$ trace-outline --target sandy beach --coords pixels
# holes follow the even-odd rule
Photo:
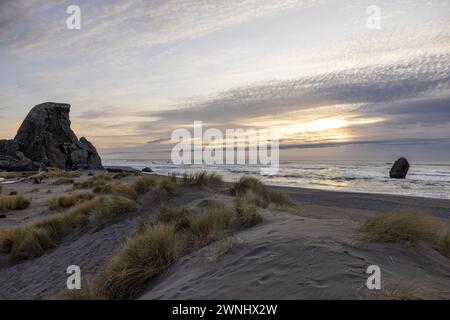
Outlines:
[[[134,297],[140,299],[392,299],[415,298],[419,299],[450,298],[450,266],[448,258],[425,243],[383,243],[358,239],[358,227],[370,217],[396,210],[419,209],[448,223],[450,215],[450,201],[412,197],[320,191],[308,189],[275,187],[270,189],[286,193],[294,204],[285,208],[270,206],[258,209],[263,222],[246,229],[238,229],[228,236],[179,257],[161,274],[147,283]],[[108,262],[130,237],[135,235],[143,221],[154,221],[158,216],[157,192],[153,189],[137,197],[138,211],[116,219],[99,229],[76,228],[39,256],[16,261],[6,253],[0,253],[0,299],[49,299],[65,289],[67,276],[66,269],[69,265],[79,265],[84,276],[95,277],[103,271]],[[80,193],[88,190],[73,190],[73,183],[86,181],[92,178],[84,174],[66,185],[55,185],[56,178],[44,179],[41,184],[33,184],[30,180],[14,183],[2,184],[2,197],[13,192],[31,199],[31,205],[26,209],[2,212],[3,217],[0,221],[0,231],[47,219],[56,213],[48,209],[48,198]],[[224,203],[233,220],[235,196],[230,193],[231,183],[216,187],[184,185],[178,181],[176,192],[168,201],[172,205],[189,207],[196,213],[206,199],[214,199]],[[366,288],[367,267],[374,264],[379,265],[382,271],[382,290],[371,291]],[[128,186],[140,177],[123,175],[116,182]],[[150,174],[159,183],[170,178]]]

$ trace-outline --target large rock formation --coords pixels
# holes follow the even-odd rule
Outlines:
[[[17,171],[16,166],[21,170],[36,170],[42,164],[51,167],[56,167],[64,169],[102,169],[101,159],[97,152],[95,147],[85,138],[78,139],[70,127],[71,123],[69,118],[70,108],[70,104],[53,103],[49,102],[35,106],[29,113],[20,127],[14,140],[4,140],[0,145],[0,169],[11,171]],[[2,158],[6,160],[1,161]]]
[[[408,162],[407,159],[402,157],[396,161],[390,171],[390,178],[400,179],[404,179],[406,176],[410,167]]]
[[[40,164],[34,163],[20,152],[16,140],[0,140],[0,170],[13,171],[30,171],[39,169]]]

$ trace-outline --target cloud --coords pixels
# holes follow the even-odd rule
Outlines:
[[[172,123],[188,123],[199,119],[209,123],[234,124],[246,119],[277,116],[300,110],[315,110],[319,107],[336,106],[335,113],[339,113],[339,105],[357,104],[362,106],[354,111],[375,116],[398,116],[402,114],[426,117],[430,120],[435,114],[434,121],[449,121],[448,97],[437,97],[435,96],[450,91],[450,54],[442,54],[438,56],[423,56],[401,64],[348,69],[341,71],[289,80],[273,81],[263,84],[234,89],[220,93],[215,97],[198,101],[189,102],[183,107],[147,114],[159,118],[161,122]],[[411,105],[401,100],[416,98]],[[425,112],[426,107],[436,112]]]
[[[77,2],[81,9],[82,19],[82,29],[77,33],[68,31],[65,27],[65,20],[67,19],[66,8],[73,3],[69,1],[60,2],[56,5],[37,1],[19,1],[9,2],[5,1],[0,4],[0,11],[1,31],[0,46],[9,51],[22,53],[31,51],[52,52],[66,48],[72,49],[75,43],[78,48],[67,52],[68,54],[85,53],[103,53],[106,45],[112,51],[119,51],[126,47],[135,47],[145,45],[155,45],[185,39],[199,37],[223,28],[238,24],[265,15],[273,15],[291,8],[301,6],[312,1],[306,0],[234,0],[224,1],[198,0],[138,1],[128,0],[98,1],[92,2],[84,0]]]
[[[109,106],[111,107],[105,107],[87,110],[82,112],[75,116],[76,117],[82,119],[87,119],[94,120],[92,119],[112,118],[116,118],[123,117],[124,113],[123,108],[115,107]]]
[[[395,145],[399,146],[412,145],[427,145],[446,144],[450,144],[450,138],[437,138],[435,139],[401,139],[379,140],[361,140],[341,142],[315,143],[309,143],[305,144],[299,143],[295,144],[284,144],[280,146],[280,149],[301,149],[322,148],[339,147],[343,146],[356,145]]]

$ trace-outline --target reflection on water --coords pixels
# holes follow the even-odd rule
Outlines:
[[[430,164],[422,163],[418,164],[412,163],[407,179],[390,179],[388,174],[392,164],[382,163],[318,163],[303,161],[292,161],[282,162],[278,174],[274,176],[260,176],[260,168],[253,165],[222,165],[218,166],[190,165],[176,166],[167,161],[112,160],[114,161],[105,161],[105,165],[114,165],[129,166],[139,169],[149,166],[158,174],[175,174],[180,176],[184,174],[205,170],[218,173],[223,176],[226,181],[236,181],[244,174],[259,176],[261,180],[271,185],[290,186],[328,190],[407,195],[446,199],[450,199],[450,164]]]

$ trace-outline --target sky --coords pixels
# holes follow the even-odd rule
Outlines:
[[[153,1],[112,0],[82,1],[0,0],[0,139],[13,138],[24,117],[34,105],[48,101],[70,103],[72,127],[78,136],[85,136],[96,145],[104,159],[154,159],[167,158],[172,147],[170,137],[174,128],[192,128],[194,121],[203,121],[205,128],[277,129],[281,134],[281,159],[342,160],[374,160],[391,161],[404,155],[415,161],[450,162],[450,0],[360,0],[356,1],[344,0],[157,0]],[[66,28],[67,8],[70,4],[80,6],[81,28],[73,30]],[[368,20],[374,17],[370,7],[376,5],[380,10],[379,28],[368,28]]]

